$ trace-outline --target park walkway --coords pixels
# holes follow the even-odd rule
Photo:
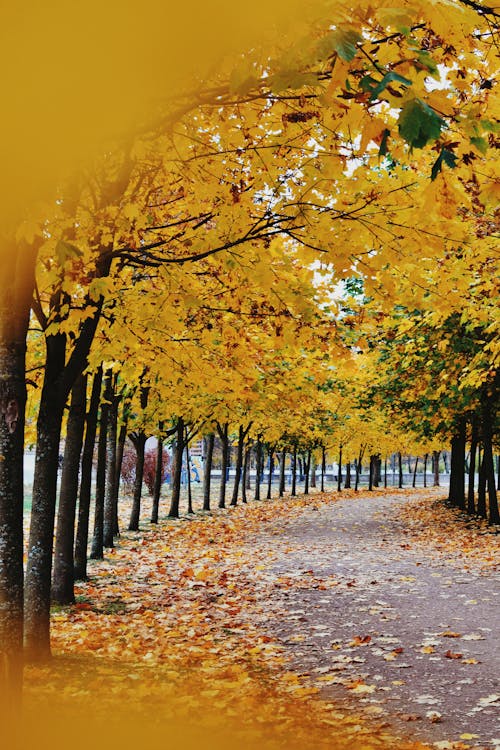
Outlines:
[[[461,741],[483,747],[500,747],[500,653],[497,645],[500,632],[500,588],[495,573],[476,564],[469,566],[459,546],[440,551],[438,544],[430,547],[414,542],[412,526],[400,511],[409,509],[419,495],[375,494],[371,497],[347,498],[332,504],[309,505],[303,512],[266,528],[258,542],[272,549],[272,560],[266,568],[254,572],[255,583],[267,605],[261,626],[284,647],[292,668],[321,690],[321,697],[341,702],[346,712],[364,707],[373,718],[381,718],[394,733],[431,742]]]

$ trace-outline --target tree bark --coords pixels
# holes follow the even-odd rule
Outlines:
[[[109,404],[103,401],[101,404],[97,457],[96,485],[94,515],[94,525],[90,557],[92,559],[103,559],[104,550],[103,543],[104,504],[106,469],[106,455],[107,433],[109,413]]]
[[[415,459],[415,461],[413,473],[412,486],[414,489],[416,486],[416,481],[418,462],[418,456],[416,456]]]
[[[74,565],[73,550],[80,461],[85,423],[87,380],[86,375],[80,375],[76,380],[71,393],[71,401],[68,415],[65,448],[58,509],[52,590],[52,600],[57,603],[63,605],[74,602]]]
[[[398,488],[403,488],[403,471],[402,460],[402,456],[401,452],[398,452],[397,457],[398,455]]]
[[[227,422],[223,425],[216,424],[222,446],[221,467],[221,477],[218,508],[224,508],[225,506],[227,479],[227,475],[229,467],[229,442],[228,431],[229,427]]]
[[[482,417],[483,424],[484,446],[483,460],[488,490],[488,521],[490,525],[496,525],[500,524],[500,518],[496,488],[496,481],[494,469],[493,446],[493,436],[492,413],[490,401],[484,401]]]
[[[240,483],[241,479],[243,464],[244,442],[248,429],[245,431],[242,424],[239,426],[235,473],[235,477],[231,505],[236,507],[237,503]]]
[[[338,474],[337,479],[337,491],[340,492],[342,488],[342,453],[343,447],[341,444],[339,447]]]
[[[351,463],[349,460],[346,464],[346,473],[344,487],[346,489],[350,489],[351,487]]]
[[[172,518],[179,518],[180,492],[181,486],[182,464],[182,460],[184,445],[184,421],[182,417],[177,418],[176,432],[176,436],[174,444],[172,474],[172,486],[171,503],[168,516]]]
[[[128,529],[130,531],[135,531],[139,530],[140,513],[141,509],[142,488],[144,472],[145,446],[147,438],[145,432],[141,430],[133,433],[129,436],[134,446],[136,453],[135,475],[133,499],[131,512]]]
[[[309,495],[309,477],[310,473],[311,455],[311,450],[308,450],[306,458],[304,464],[304,495]]]
[[[120,427],[117,442],[117,449],[116,466],[114,490],[115,490],[114,505],[115,516],[114,523],[114,535],[118,537],[120,532],[119,528],[118,511],[120,487],[121,483],[121,472],[125,446],[127,435],[127,424],[128,420],[126,416],[124,416],[125,421]]]
[[[247,502],[247,493],[249,473],[249,469],[251,453],[251,447],[246,447],[244,454],[243,470],[242,479],[242,501],[245,505]]]
[[[269,452],[269,465],[268,480],[268,484],[266,498],[271,500],[272,490],[272,480],[274,468],[274,447],[270,447]]]
[[[258,434],[255,449],[256,470],[255,489],[254,499],[257,501],[261,500],[260,493],[261,478],[262,466],[262,447],[261,436]]]
[[[206,439],[206,452],[204,466],[203,491],[203,510],[208,511],[210,510],[210,500],[211,478],[215,437],[214,433],[210,433]]]
[[[163,437],[160,432],[157,438],[157,445],[156,460],[155,475],[153,497],[151,523],[158,524],[159,509],[159,505],[163,475]],[[159,427],[160,431],[163,428],[161,422]]]
[[[34,287],[34,269],[37,249],[13,245],[2,246],[0,254],[0,454],[2,458],[0,462],[0,723],[5,727],[5,720],[10,720],[21,699],[23,664],[23,515],[24,493],[23,470],[26,391],[25,373],[26,343],[31,301]]]
[[[466,433],[466,423],[464,419],[460,419],[455,435],[453,435],[451,443],[450,480],[448,501],[460,509],[465,510],[465,491],[464,487],[465,467]]]
[[[25,654],[32,660],[44,660],[50,657],[50,591],[59,445],[63,410],[77,376],[87,367],[90,348],[99,322],[103,301],[102,295],[96,303],[88,295],[84,303],[95,312],[82,322],[77,336],[72,342],[72,347],[66,362],[66,334],[46,335],[46,358],[43,385],[37,423],[37,445],[33,486],[33,497],[25,591]],[[60,316],[66,300],[65,294],[59,288],[53,293],[50,303],[51,314],[55,323],[62,321]],[[103,254],[95,274],[101,277],[108,274],[111,261],[110,257]]]
[[[315,489],[317,486],[317,474],[316,476],[317,468],[317,462],[316,455],[314,452],[311,459],[311,470],[310,483],[310,487]]]
[[[297,470],[297,444],[295,443],[293,444],[292,461],[292,472],[291,495],[292,497],[296,496],[296,492]]]
[[[25,654],[30,661],[44,661],[50,657],[50,612],[52,559],[60,434],[64,407],[67,395],[59,385],[58,378],[64,369],[65,353],[65,338],[61,333],[46,339],[47,354],[43,385],[37,422],[37,441],[33,487],[33,495],[26,576],[25,593]]]
[[[80,489],[79,494],[78,521],[75,544],[74,569],[75,580],[87,580],[87,553],[89,530],[89,517],[91,494],[93,459],[97,429],[98,413],[102,381],[102,367],[100,367],[94,376],[89,407],[86,417],[85,439],[82,454]]]
[[[115,504],[117,497],[115,485],[117,477],[116,467],[117,463],[117,432],[118,410],[118,399],[115,392],[115,377],[110,369],[106,374],[105,379],[105,397],[109,402],[109,416],[106,445],[106,471],[104,504],[103,523],[103,546],[107,548],[113,548],[116,522],[116,511]]]
[[[321,472],[321,478],[320,491],[323,493],[325,490],[325,484],[326,462],[326,450],[324,446],[322,446]]]
[[[440,451],[433,451],[433,475],[434,473],[433,482],[433,486],[440,486],[439,469]]]
[[[188,514],[193,514],[192,494],[191,475],[190,459],[189,446],[189,439],[188,430],[189,429],[185,428],[185,443],[186,465],[187,488],[188,496]]]
[[[474,515],[476,511],[475,504],[475,483],[476,463],[476,459],[478,443],[478,433],[476,420],[472,419],[471,443],[470,448],[469,473],[468,480],[467,507],[467,514]]]
[[[484,447],[482,452],[480,450],[479,463],[478,492],[477,507],[476,512],[479,517],[487,519],[486,493],[487,479],[484,462]]]
[[[283,497],[285,491],[286,473],[286,447],[281,451],[280,464],[279,491],[279,498]]]

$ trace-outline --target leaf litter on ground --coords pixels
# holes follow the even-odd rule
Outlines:
[[[182,733],[184,726],[220,729],[241,747],[266,746],[374,750],[422,750],[427,746],[391,737],[374,709],[372,718],[343,711],[342,706],[318,698],[319,686],[336,678],[330,674],[318,675],[316,685],[290,669],[280,645],[262,631],[267,612],[255,580],[255,570],[264,575],[274,556],[269,546],[252,546],[252,534],[274,528],[281,514],[283,521],[339,499],[333,492],[245,506],[196,515],[190,523],[169,519],[138,533],[124,532],[103,561],[92,561],[89,581],[77,584],[75,605],[55,611],[52,616],[54,660],[50,667],[27,666],[26,709],[28,717],[46,709],[49,716],[56,698],[59,715],[82,716],[91,709],[93,718],[104,721],[110,714],[124,716],[127,723],[153,714],[157,723],[168,722]],[[280,581],[286,587],[314,586],[326,589],[339,583],[315,580],[310,570]],[[353,694],[369,694],[376,689],[361,678],[345,686]],[[353,637],[353,648],[370,644],[370,637],[362,634]],[[451,743],[453,749],[471,747],[462,743]],[[129,504],[124,503],[121,509],[125,519]],[[403,649],[395,648],[391,653],[396,657]]]

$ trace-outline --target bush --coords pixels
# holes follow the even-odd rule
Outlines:
[[[146,485],[150,494],[153,495],[157,460],[156,462],[157,448],[148,450],[145,454],[144,471],[144,482]],[[166,449],[163,450],[162,471],[162,480],[164,479],[165,473],[170,467],[170,456]]]
[[[125,446],[121,471],[121,476],[124,490],[128,492],[132,492],[135,483],[136,451],[131,447]],[[144,470],[143,480],[147,487],[150,495],[153,495],[156,469],[156,448],[145,451]],[[167,450],[163,449],[162,474],[163,479],[165,474],[170,468],[170,456]]]

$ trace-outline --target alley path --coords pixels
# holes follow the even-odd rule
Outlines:
[[[291,661],[290,667],[321,689],[322,698],[340,700],[347,711],[358,710],[361,704],[372,716],[384,720],[395,733],[432,742],[463,741],[483,747],[500,746],[500,652],[497,645],[500,632],[500,589],[497,575],[474,568],[465,571],[460,564],[460,552],[442,555],[412,543],[411,531],[399,516],[400,509],[412,501],[410,496],[376,494],[372,497],[346,498],[330,505],[311,504],[302,513],[265,530],[259,542],[267,543],[273,552],[269,565],[253,574],[268,605],[262,622],[268,633],[281,643]]]

